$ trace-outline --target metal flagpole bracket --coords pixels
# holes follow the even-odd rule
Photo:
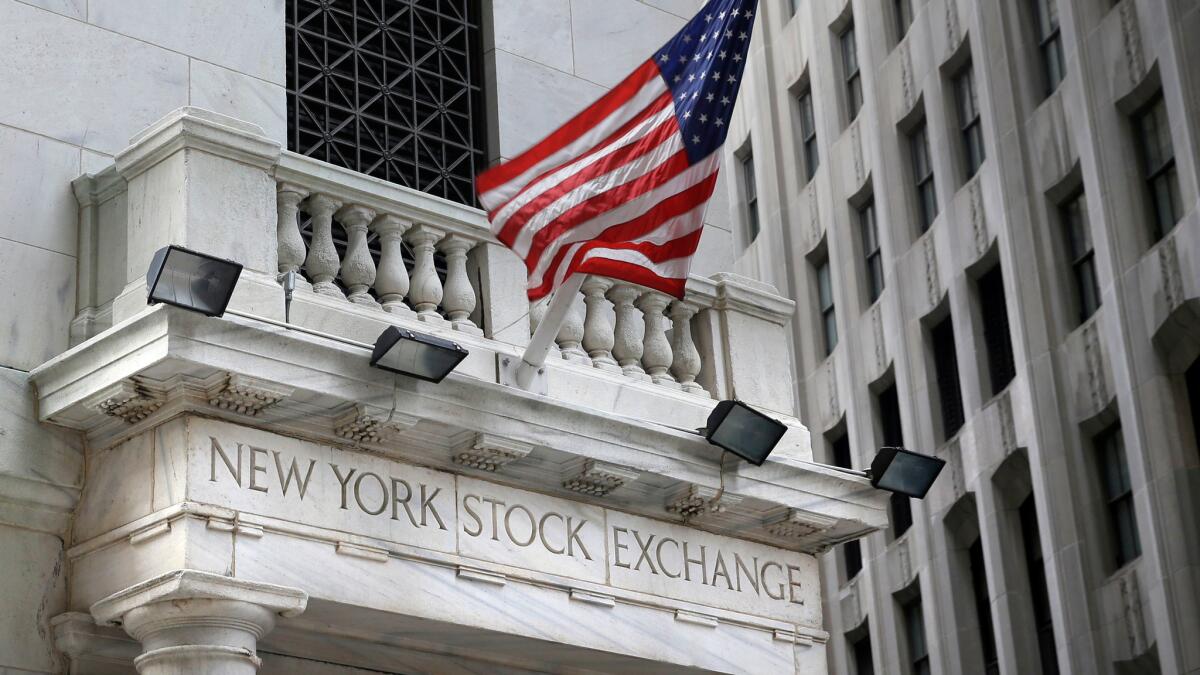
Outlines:
[[[545,362],[550,349],[582,287],[587,274],[574,274],[566,280],[554,294],[544,317],[539,324],[521,358],[502,355],[498,357],[498,368],[501,384],[511,386],[542,395],[547,393]]]

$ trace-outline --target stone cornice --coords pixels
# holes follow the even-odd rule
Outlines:
[[[197,599],[232,600],[240,601],[263,607],[285,617],[298,615],[304,611],[309,596],[302,590],[278,585],[244,580],[196,570],[183,569],[173,571],[134,585],[94,603],[90,610],[97,623],[103,625],[116,625],[131,610],[153,603]]]
[[[716,298],[713,306],[717,309],[730,309],[766,320],[783,326],[795,311],[795,302],[778,295],[776,289],[769,284],[731,273],[718,273],[712,277],[716,285]]]
[[[0,523],[31,529],[61,536],[67,531],[72,514],[80,495],[80,487],[62,485],[19,475],[0,473]]]
[[[268,170],[277,163],[281,152],[281,144],[266,137],[261,128],[237,119],[195,107],[184,107],[174,111],[133,138],[129,147],[116,156],[116,170],[126,180],[130,180],[180,150],[194,149]]]

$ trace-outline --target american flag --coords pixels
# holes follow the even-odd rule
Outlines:
[[[530,301],[549,295],[573,274],[593,274],[627,281],[682,298],[691,260],[702,234],[705,209],[716,183],[720,157],[744,70],[758,0],[710,0],[683,29],[611,91],[524,153],[477,176],[476,188],[497,237],[526,263]]]

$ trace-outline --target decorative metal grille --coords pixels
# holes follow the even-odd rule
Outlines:
[[[290,150],[464,204],[475,205],[473,177],[486,166],[486,147],[479,0],[287,0],[287,77]]]

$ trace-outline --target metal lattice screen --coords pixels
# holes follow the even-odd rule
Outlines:
[[[464,204],[475,205],[473,182],[475,174],[487,166],[480,20],[481,0],[287,0],[287,77],[290,150]]]

